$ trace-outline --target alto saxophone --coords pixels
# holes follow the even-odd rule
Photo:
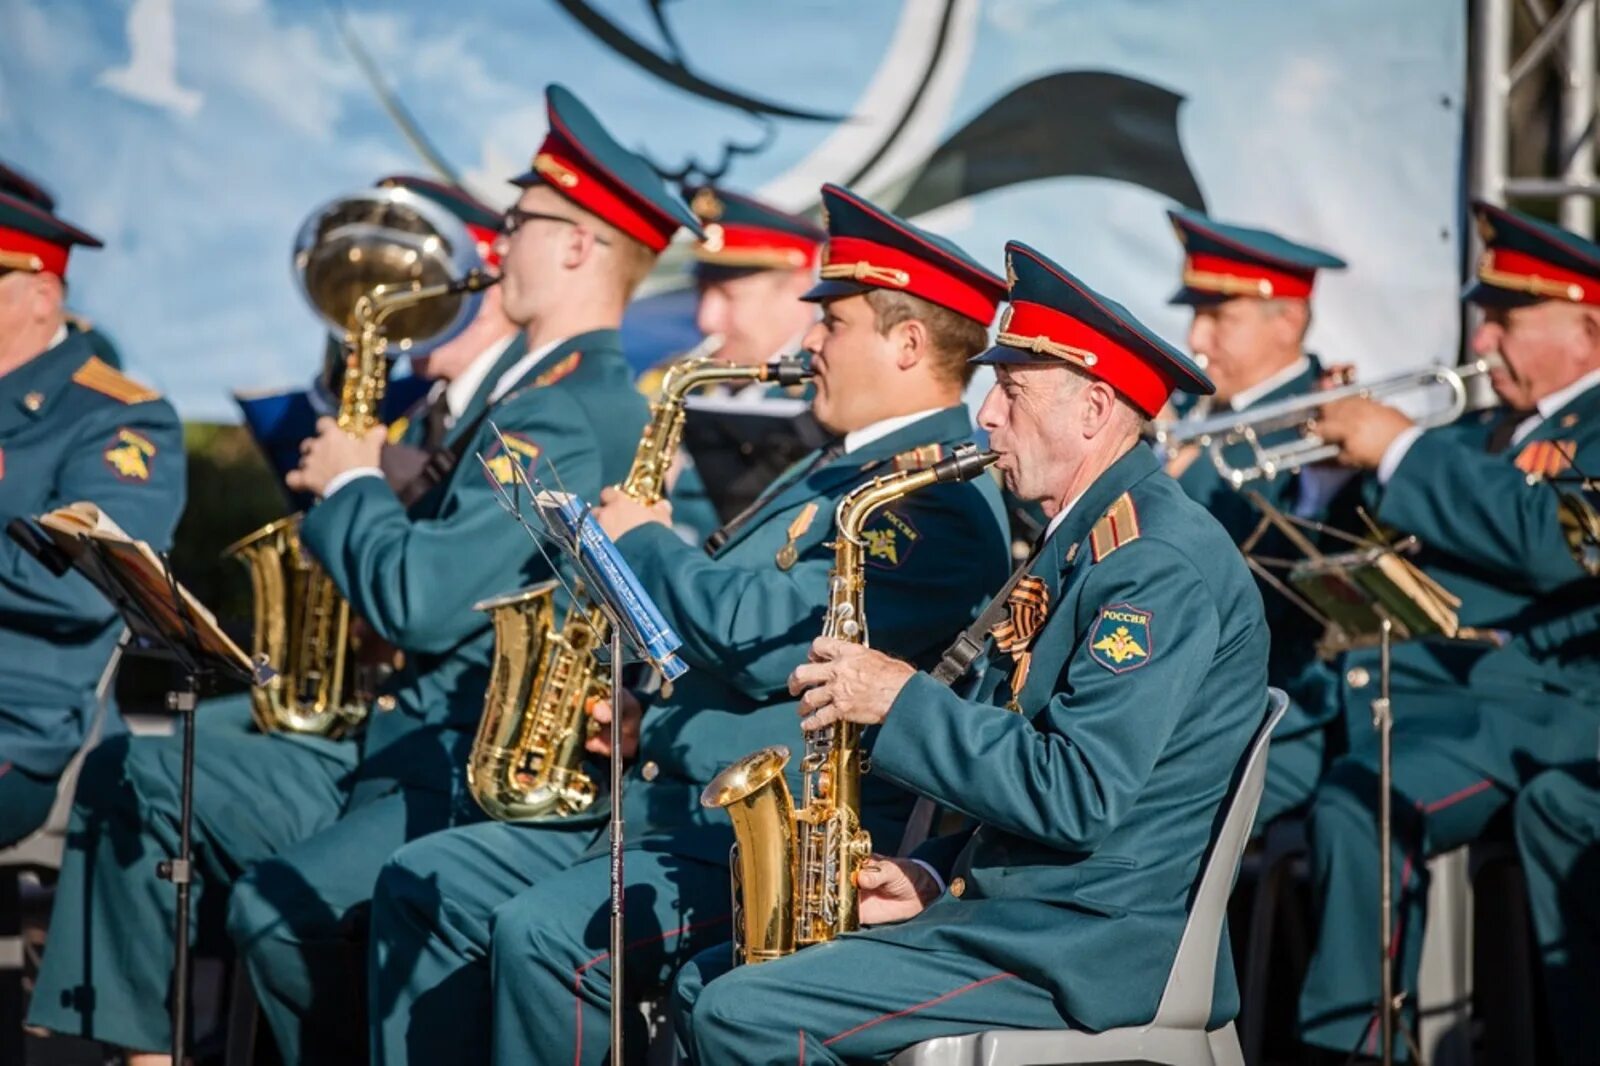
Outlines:
[[[467,766],[469,789],[481,808],[491,817],[502,821],[530,821],[569,816],[590,808],[598,792],[583,766],[585,741],[591,733],[587,712],[592,702],[610,693],[609,668],[594,655],[610,638],[609,624],[598,605],[588,602],[580,585],[558,629],[554,624],[553,598],[558,582],[550,581],[520,592],[480,603],[477,608],[491,614],[497,641],[483,713]],[[793,360],[775,360],[763,366],[736,365],[702,357],[682,360],[667,371],[629,471],[618,490],[649,506],[665,495],[665,478],[681,441],[687,394],[713,384],[733,381],[796,384],[810,377],[810,370]]]
[[[373,694],[357,675],[355,656],[360,647],[352,631],[350,606],[321,566],[306,551],[299,537],[300,514],[277,520],[229,546],[223,554],[240,560],[249,570],[253,595],[253,653],[271,663],[280,671],[268,684],[250,689],[252,717],[259,730],[340,737],[364,720]],[[427,286],[418,283],[379,285],[358,298],[352,316],[355,323],[336,418],[339,428],[354,437],[364,436],[377,422],[389,372],[385,323],[390,317],[427,301],[481,291],[499,280],[474,269],[461,279]]]
[[[807,734],[801,765],[803,804],[796,808],[783,772],[791,756],[786,746],[769,746],[741,759],[717,775],[701,792],[702,806],[728,810],[736,839],[730,854],[735,962],[764,962],[859,928],[855,874],[871,853],[871,837],[860,825],[860,780],[864,762],[860,725],[842,721]],[[969,444],[960,446],[952,456],[922,469],[881,476],[849,492],[836,507],[835,563],[829,578],[829,598],[822,635],[854,643],[869,644],[864,608],[865,523],[879,508],[936,483],[970,481],[999,457]]]

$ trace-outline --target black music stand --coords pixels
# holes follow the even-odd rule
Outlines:
[[[219,676],[259,685],[268,682],[276,672],[262,659],[251,663],[207,614],[196,613],[198,602],[176,581],[164,552],[158,556],[143,543],[77,534],[75,551],[62,549],[62,535],[48,535],[21,518],[7,525],[7,534],[58,577],[76,569],[112,603],[131,633],[123,654],[170,663],[174,679],[166,695],[166,708],[181,715],[182,741],[178,853],[158,863],[157,876],[172,883],[177,890],[171,1012],[173,1063],[185,1062],[190,979],[189,920],[192,871],[193,782],[195,747],[195,714],[199,693]]]
[[[1392,755],[1391,656],[1393,641],[1437,637],[1465,640],[1490,639],[1488,635],[1458,626],[1455,613],[1461,602],[1403,557],[1419,548],[1415,537],[1391,544],[1364,515],[1371,537],[1358,537],[1319,523],[1286,515],[1253,490],[1247,494],[1264,517],[1240,548],[1255,574],[1324,628],[1317,650],[1323,660],[1355,647],[1379,647],[1379,683],[1377,697],[1371,702],[1373,726],[1379,738],[1379,925],[1381,1062],[1391,1066],[1398,1014],[1405,992],[1396,995],[1390,949],[1392,934]],[[1269,529],[1275,529],[1304,556],[1296,561],[1251,554]],[[1324,555],[1308,534],[1321,533],[1352,546],[1350,551]],[[1409,1031],[1404,1035],[1414,1056],[1421,1057]]]
[[[680,642],[591,514],[587,504],[574,494],[548,491],[537,476],[531,477],[516,463],[512,490],[504,489],[481,454],[477,457],[499,492],[502,507],[522,525],[565,586],[562,569],[544,548],[549,543],[581,579],[579,588],[566,587],[574,605],[585,595],[600,607],[610,627],[608,651],[613,711],[610,727],[610,906],[609,941],[611,965],[610,1062],[624,1062],[624,849],[622,723],[618,695],[623,689],[623,668],[626,662],[648,662],[669,682],[688,669],[674,654]],[[559,472],[546,460],[551,477],[559,486]],[[506,451],[499,428],[490,424]],[[527,509],[536,515],[536,523],[526,518]]]

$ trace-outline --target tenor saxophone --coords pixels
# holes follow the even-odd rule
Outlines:
[[[299,535],[301,515],[295,514],[271,523],[229,546],[223,554],[240,560],[249,570],[253,595],[253,653],[276,666],[279,672],[268,684],[251,688],[252,719],[261,732],[277,731],[340,737],[363,720],[374,692],[358,675],[354,660],[360,648],[352,629],[351,607],[321,566],[306,552]],[[339,428],[354,437],[364,436],[379,420],[379,406],[389,377],[384,322],[395,314],[429,300],[478,291],[498,280],[475,270],[460,280],[435,285],[381,286],[362,296],[353,311],[357,324],[343,380],[336,421]]]
[[[827,941],[859,927],[855,874],[871,852],[870,834],[860,825],[861,726],[843,721],[807,734],[801,763],[803,804],[796,807],[783,772],[791,756],[786,746],[764,747],[718,773],[702,792],[702,806],[727,809],[736,835],[730,859],[734,913],[733,923],[735,962],[754,963],[779,958],[807,945]],[[970,481],[999,457],[967,443],[951,456],[922,469],[881,476],[853,490],[836,505],[834,559],[822,635],[866,646],[869,642],[865,612],[865,524],[877,509],[936,483]]]
[[[585,741],[592,732],[588,706],[610,692],[609,668],[594,655],[610,638],[609,622],[578,586],[559,627],[554,626],[553,598],[558,582],[551,581],[518,593],[483,602],[477,607],[491,615],[497,637],[484,709],[467,766],[468,787],[482,810],[500,821],[536,821],[578,814],[591,807],[597,793],[595,784],[583,766]],[[681,441],[687,395],[698,389],[724,382],[772,382],[793,386],[811,376],[808,368],[789,358],[758,366],[737,365],[700,357],[682,360],[667,372],[630,468],[618,490],[646,505],[656,504],[665,494],[665,478]]]

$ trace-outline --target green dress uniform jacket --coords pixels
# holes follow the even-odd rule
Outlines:
[[[136,539],[145,540],[158,552],[167,549],[184,502],[186,465],[180,424],[172,407],[155,392],[133,382],[95,357],[87,336],[75,333],[0,379],[0,526],[79,501],[92,501]],[[95,689],[122,628],[112,604],[76,572],[58,578],[8,537],[0,536],[0,768],[0,787],[9,774],[28,775],[49,794],[41,797],[47,811],[55,780],[82,741],[95,709]],[[40,811],[20,818],[32,804],[0,801],[0,844],[19,838],[43,820]],[[115,714],[108,729],[121,728]]]
[[[1047,591],[1045,620],[1029,645],[1031,661],[1020,691],[1012,694],[1014,660],[992,647],[970,699],[918,672],[895,699],[871,750],[872,775],[933,798],[977,823],[975,831],[931,841],[917,853],[947,878],[947,891],[913,920],[869,928],[777,961],[738,968],[698,991],[690,1028],[698,1062],[816,1061],[879,1058],[928,1036],[979,1029],[1068,1025],[1095,1030],[1147,1021],[1153,1016],[1187,919],[1188,902],[1246,747],[1266,712],[1267,635],[1259,593],[1224,530],[1162,473],[1152,452],[1141,443],[1116,462],[1075,504],[1030,567]],[[1218,964],[1213,1026],[1225,1022],[1238,1006],[1231,962],[1225,951]],[[679,995],[696,996],[684,983],[706,976],[686,971]]]
[[[514,478],[513,463],[545,476],[553,464],[568,487],[593,499],[601,485],[621,477],[644,419],[644,404],[631,387],[614,330],[576,336],[550,352],[492,409],[506,446],[483,424],[465,454],[484,454],[492,475],[474,461],[461,462],[446,482],[407,514],[382,478],[360,477],[311,509],[301,535],[361,616],[406,653],[406,664],[388,682],[359,745],[315,738],[220,729],[203,730],[196,766],[196,919],[223,911],[212,890],[226,891],[226,930],[243,961],[286,1062],[346,1062],[364,1059],[365,945],[356,924],[383,861],[407,840],[481,816],[465,793],[463,762],[479,714],[492,638],[487,617],[471,609],[476,600],[546,576],[549,569],[523,530],[498,507],[493,481]],[[169,1040],[165,1010],[172,907],[170,887],[154,879],[154,862],[175,845],[178,746],[168,738],[137,738],[97,749],[86,766],[63,867],[48,956],[32,1006],[34,1023],[137,1049],[161,1049]],[[200,924],[202,939],[221,930]]]
[[[1557,491],[1543,479],[1549,472],[1600,468],[1600,388],[1591,388],[1541,422],[1521,442],[1496,450],[1519,415],[1493,410],[1418,437],[1379,494],[1376,515],[1381,524],[1420,538],[1422,569],[1461,600],[1460,624],[1478,631],[1474,639],[1451,641],[1427,638],[1394,646],[1391,692],[1395,726],[1395,876],[1398,988],[1414,990],[1426,900],[1426,859],[1476,838],[1534,774],[1592,751],[1600,725],[1599,582],[1586,576],[1570,549],[1560,520]],[[1374,816],[1376,751],[1369,711],[1379,685],[1378,653],[1367,648],[1344,655],[1338,680],[1353,753],[1333,765],[1312,806],[1313,868],[1326,872],[1321,935],[1301,1000],[1301,1025],[1307,1041],[1330,1048],[1375,1047],[1376,902],[1365,888],[1378,874]]]
[[[814,455],[778,478],[745,522],[709,557],[660,524],[643,525],[620,538],[617,546],[684,643],[679,653],[691,669],[645,712],[637,763],[628,772],[624,792],[630,990],[660,987],[689,954],[728,937],[730,827],[723,812],[702,809],[698,796],[712,777],[736,760],[769,744],[785,743],[793,753],[791,786],[796,787],[802,738],[786,679],[821,630],[833,553],[834,507],[849,490],[909,462],[919,466],[971,435],[968,413],[960,405],[939,411],[819,466]],[[401,850],[381,874],[372,916],[377,969],[374,1056],[380,1063],[488,1060],[510,1063],[601,1062],[611,982],[605,951],[609,866],[606,834],[592,816],[562,824],[478,824],[432,837]],[[937,485],[888,506],[868,523],[867,616],[874,644],[926,662],[1005,576],[1006,541],[996,486],[986,478],[964,485]],[[874,781],[864,804],[864,821],[882,849],[895,849],[911,799]]]

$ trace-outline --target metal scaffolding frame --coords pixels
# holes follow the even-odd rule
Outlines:
[[[1471,123],[1471,195],[1496,203],[1510,205],[1529,200],[1559,200],[1559,223],[1573,232],[1594,236],[1594,201],[1600,197],[1600,183],[1596,177],[1595,120],[1597,0],[1565,0],[1552,10],[1551,0],[1471,0],[1473,52],[1472,81],[1474,105]],[[1556,173],[1513,175],[1511,153],[1512,93],[1532,75],[1553,70],[1559,80],[1559,118],[1552,129],[1557,142],[1545,157],[1556,165],[1540,167]],[[1514,54],[1514,16],[1519,1],[1536,26],[1534,36],[1520,54]]]

